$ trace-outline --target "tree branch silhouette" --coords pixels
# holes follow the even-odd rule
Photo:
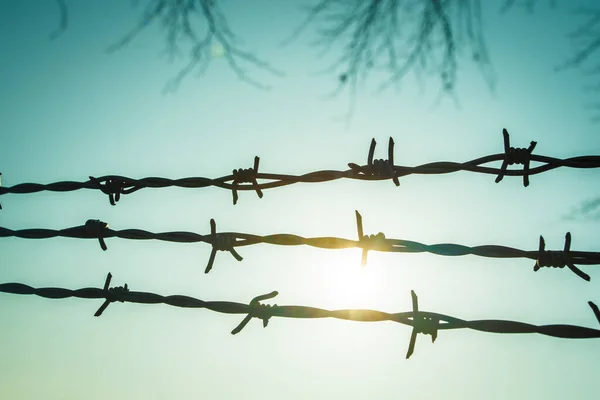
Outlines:
[[[50,39],[53,40],[60,36],[61,34],[65,32],[68,26],[68,8],[65,0],[55,0],[59,11],[59,24],[55,31],[50,34]]]
[[[563,62],[555,67],[555,71],[559,72],[571,69],[579,69],[586,77],[597,77],[600,73],[600,59],[597,58],[600,53],[600,6],[591,6],[589,7],[578,7],[573,10],[573,14],[584,20],[578,26],[566,35],[572,46],[572,52]],[[503,12],[516,5],[523,6],[528,12],[532,12],[539,0],[506,0],[503,7]],[[600,80],[595,83],[585,85],[583,89],[585,93],[590,93],[596,96],[600,93]],[[600,111],[600,102],[595,101],[585,105],[585,108],[598,112]],[[592,117],[592,122],[600,122],[600,112]],[[547,0],[551,8],[556,6],[556,0]]]
[[[269,90],[269,86],[251,77],[246,70],[249,66],[267,71],[274,75],[280,76],[284,74],[249,51],[243,49],[239,44],[239,38],[230,28],[227,19],[219,7],[218,1],[210,0],[149,0],[139,21],[135,26],[117,42],[107,48],[107,52],[111,53],[125,47],[137,37],[140,33],[151,25],[160,23],[165,33],[166,45],[166,52],[172,59],[179,54],[179,49],[182,43],[187,42],[191,43],[191,48],[188,64],[165,86],[165,91],[175,91],[183,79],[195,69],[200,74],[204,73],[214,58],[223,57],[231,69],[239,79],[255,87]],[[202,34],[198,34],[200,28],[204,25]]]
[[[487,48],[482,25],[482,0],[316,0],[316,4],[306,8],[307,17],[283,43],[290,43],[311,26],[315,25],[317,38],[311,44],[320,49],[319,56],[324,56],[336,47],[337,57],[322,73],[335,75],[337,84],[327,97],[332,98],[348,90],[351,101],[347,116],[351,116],[355,106],[357,88],[374,71],[384,78],[379,82],[378,93],[400,83],[410,73],[414,73],[420,82],[424,76],[439,78],[441,94],[455,94],[459,64],[464,61],[476,63],[490,90],[495,88],[495,76]],[[238,79],[258,88],[268,90],[269,86],[253,78],[247,71],[249,66],[281,77],[283,73],[241,46],[239,38],[232,30],[217,0],[146,0],[145,8],[139,21],[132,29],[106,50],[110,53],[124,48],[151,25],[160,24],[164,32],[167,53],[172,59],[180,53],[180,47],[190,45],[188,62],[165,87],[165,91],[174,91],[187,76],[196,70],[198,74],[204,73],[213,59],[223,57]],[[600,72],[600,60],[596,59],[600,45],[600,7],[577,8],[576,14],[587,19],[580,26],[568,35],[574,46],[573,54],[556,70],[581,68],[586,75],[597,76]],[[520,6],[531,13],[540,0],[503,0],[499,11],[503,13]],[[56,0],[60,15],[59,26],[51,35],[52,40],[67,30],[69,17],[66,0]],[[586,90],[596,93],[600,90],[600,83],[587,86]],[[600,102],[594,102],[588,107],[600,111]],[[556,0],[547,0],[551,7],[555,6]],[[600,121],[600,114],[593,119]]]
[[[294,40],[310,25],[317,25],[317,38],[312,44],[321,49],[320,57],[329,52],[335,44],[341,44],[341,53],[323,72],[337,75],[337,85],[329,97],[335,97],[348,88],[352,99],[349,114],[351,114],[354,106],[354,98],[358,84],[366,80],[368,73],[379,71],[386,77],[379,84],[379,92],[399,83],[410,72],[414,72],[419,80],[423,74],[439,77],[442,91],[450,94],[455,90],[459,60],[464,57],[476,63],[489,87],[493,90],[495,79],[483,33],[480,0],[430,0],[418,1],[396,0],[321,0],[315,5],[308,8],[306,18],[284,43]]]
[[[500,11],[502,14],[508,11],[512,8],[520,7],[526,10],[527,12],[532,13],[539,2],[539,0],[504,0],[503,4]],[[548,0],[549,6],[553,9],[556,5],[556,0]]]
[[[600,220],[600,196],[595,198],[586,200],[580,203],[575,207],[567,214],[563,215],[563,220],[576,220],[583,221],[587,220],[596,221]]]
[[[583,23],[567,35],[573,47],[573,51],[570,57],[562,64],[556,67],[557,71],[576,68],[580,69],[586,77],[597,78],[600,74],[600,61],[599,57],[600,53],[600,7],[589,7],[579,8],[574,11],[576,15],[585,19]],[[592,122],[600,122],[600,103],[596,101],[586,105],[586,108],[593,110],[595,114],[592,118]],[[600,81],[584,86],[584,92],[591,93],[596,97],[600,92]]]

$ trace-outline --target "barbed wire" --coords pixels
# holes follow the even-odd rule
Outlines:
[[[580,278],[590,282],[590,277],[575,265],[600,265],[600,252],[571,251],[571,233],[566,234],[563,251],[546,251],[544,238],[540,235],[538,251],[528,251],[500,245],[481,245],[472,247],[458,244],[446,243],[429,245],[413,241],[388,238],[381,232],[375,235],[364,235],[363,230],[362,215],[355,211],[358,240],[333,237],[317,237],[307,238],[292,234],[273,234],[264,236],[237,232],[217,232],[215,219],[210,220],[211,234],[204,235],[191,232],[178,231],[155,233],[138,229],[112,230],[107,223],[99,220],[88,220],[84,225],[58,230],[37,228],[17,230],[0,227],[0,237],[15,237],[27,239],[45,239],[57,237],[64,237],[82,239],[97,239],[103,251],[108,249],[104,239],[115,238],[138,240],[156,240],[180,243],[192,243],[201,242],[211,244],[212,250],[205,270],[206,274],[212,269],[217,251],[229,251],[238,262],[243,259],[234,248],[262,243],[285,246],[305,245],[326,249],[362,248],[362,265],[366,264],[368,251],[408,253],[421,253],[425,252],[445,256],[454,256],[473,255],[491,258],[526,258],[535,260],[534,272],[544,267],[561,268],[567,267]]]
[[[191,188],[218,187],[232,191],[234,206],[238,200],[237,191],[256,191],[257,195],[262,199],[264,190],[299,183],[316,183],[327,182],[345,178],[347,179],[377,181],[391,179],[396,186],[400,185],[399,178],[414,174],[445,174],[462,171],[496,175],[496,184],[506,176],[522,176],[525,188],[529,185],[529,177],[560,167],[581,168],[600,168],[600,155],[575,157],[562,159],[532,154],[537,142],[532,142],[528,148],[511,148],[508,131],[504,128],[504,153],[486,156],[462,163],[450,162],[434,162],[413,167],[394,165],[394,140],[390,137],[388,148],[388,159],[373,159],[376,145],[375,138],[371,142],[366,166],[349,162],[350,170],[340,171],[326,170],[307,173],[302,175],[295,175],[268,173],[258,173],[259,157],[255,157],[254,166],[246,169],[236,169],[229,175],[214,179],[202,177],[192,177],[177,179],[150,177],[138,179],[115,175],[109,175],[97,177],[90,176],[87,182],[61,181],[48,184],[24,183],[8,187],[0,187],[0,195],[9,194],[28,194],[42,191],[65,192],[86,189],[99,190],[108,196],[111,206],[120,200],[121,195],[130,194],[144,188],[159,188],[172,187]],[[509,170],[507,166],[520,163],[524,166],[522,170]],[[482,166],[486,163],[502,161],[500,168]],[[530,168],[531,161],[545,164]],[[257,180],[270,180],[260,184]]]
[[[34,295],[51,299],[77,298],[88,299],[104,299],[103,303],[93,316],[100,317],[111,303],[118,302],[149,304],[165,304],[176,307],[187,308],[204,308],[218,313],[233,314],[246,314],[245,318],[230,333],[234,335],[242,331],[252,318],[261,319],[265,328],[272,317],[309,319],[328,318],[365,322],[391,321],[413,327],[406,357],[408,359],[414,352],[417,334],[430,335],[434,343],[440,330],[465,329],[501,334],[534,333],[560,338],[579,339],[600,338],[600,330],[586,327],[562,324],[544,325],[535,325],[521,322],[505,320],[477,320],[469,321],[438,313],[419,310],[418,298],[415,292],[411,291],[413,310],[408,312],[392,313],[366,309],[352,309],[330,310],[312,307],[291,305],[264,304],[260,302],[273,298],[278,295],[277,291],[255,297],[248,304],[226,301],[206,301],[183,295],[164,296],[148,292],[131,291],[127,285],[115,287],[110,287],[112,276],[109,272],[102,288],[84,288],[75,290],[52,287],[36,288],[20,283],[0,283],[0,292],[22,295]],[[600,311],[592,301],[588,303],[600,324]]]

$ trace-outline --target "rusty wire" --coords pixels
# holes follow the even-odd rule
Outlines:
[[[586,327],[562,324],[544,325],[536,325],[520,322],[504,320],[477,320],[469,321],[442,314],[419,310],[417,294],[411,290],[413,310],[408,312],[393,313],[364,309],[353,309],[331,310],[304,306],[268,304],[262,304],[261,301],[273,298],[278,295],[277,291],[256,297],[247,304],[225,301],[205,301],[192,297],[180,295],[163,296],[155,293],[131,291],[128,286],[110,287],[112,276],[109,272],[102,288],[86,288],[75,290],[54,287],[36,288],[20,283],[0,283],[0,292],[23,295],[34,295],[51,299],[62,299],[71,297],[89,299],[104,299],[104,302],[94,315],[99,318],[111,303],[120,302],[151,304],[163,303],[172,306],[186,308],[204,308],[215,312],[229,314],[246,314],[245,318],[230,333],[236,335],[254,318],[262,320],[265,328],[272,317],[312,319],[321,318],[332,318],[364,322],[392,321],[413,327],[406,358],[413,354],[418,333],[432,336],[432,343],[436,340],[439,330],[462,329],[469,329],[491,333],[512,334],[536,333],[559,338],[578,339],[600,338],[600,330]],[[592,301],[588,303],[600,324],[600,311]]]
[[[217,251],[229,251],[238,262],[243,259],[234,248],[264,243],[269,244],[287,246],[305,245],[327,249],[362,248],[362,265],[366,264],[368,251],[372,250],[386,252],[411,253],[421,253],[425,252],[445,256],[474,255],[491,258],[526,258],[535,260],[534,272],[543,267],[563,268],[567,267],[580,278],[590,282],[590,277],[575,265],[600,265],[600,252],[571,251],[571,233],[566,234],[565,245],[562,251],[546,251],[544,238],[540,236],[538,251],[529,251],[498,245],[483,245],[470,247],[465,245],[446,243],[429,245],[413,241],[387,238],[381,231],[375,235],[363,235],[362,215],[356,210],[356,219],[358,240],[354,240],[334,237],[317,237],[307,238],[292,234],[273,234],[264,236],[234,232],[225,232],[217,233],[214,219],[210,220],[211,233],[206,235],[181,231],[154,233],[138,229],[112,230],[105,221],[89,220],[83,225],[59,230],[47,229],[30,229],[16,230],[0,227],[0,237],[15,237],[29,239],[44,239],[58,237],[85,239],[97,239],[102,249],[107,250],[105,239],[115,237],[124,239],[143,240],[156,240],[180,243],[192,243],[201,242],[211,244],[212,250],[205,272],[206,274],[212,269]]]
[[[536,142],[532,142],[528,148],[515,148],[510,146],[508,130],[503,129],[504,153],[490,155],[462,163],[450,162],[435,162],[412,167],[395,165],[393,152],[394,142],[390,136],[388,148],[388,160],[373,159],[376,142],[374,138],[371,143],[366,165],[348,164],[350,169],[343,171],[324,170],[298,175],[258,173],[259,157],[255,157],[254,167],[243,169],[235,169],[232,174],[214,179],[202,177],[192,177],[177,179],[154,177],[136,179],[114,175],[95,177],[90,176],[87,182],[63,181],[48,184],[24,183],[8,187],[0,187],[0,195],[11,193],[16,194],[28,194],[42,191],[65,192],[86,189],[99,190],[109,196],[110,205],[115,205],[122,195],[129,194],[144,188],[162,188],[167,187],[200,188],[213,186],[233,191],[233,204],[237,204],[238,196],[237,191],[255,191],[261,199],[263,190],[299,183],[311,183],[326,182],[344,178],[359,180],[392,180],[396,186],[401,185],[398,178],[414,174],[445,174],[461,171],[467,171],[486,174],[496,175],[496,183],[500,182],[504,176],[522,176],[524,186],[529,186],[529,176],[534,175],[560,167],[581,168],[600,168],[600,155],[575,157],[564,159],[532,154]],[[508,165],[521,164],[525,167],[519,170],[508,170]],[[488,163],[502,161],[500,168],[482,166]],[[539,162],[545,164],[530,168],[530,162]],[[258,180],[269,180],[260,184]]]

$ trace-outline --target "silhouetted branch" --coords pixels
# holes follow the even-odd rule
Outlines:
[[[398,83],[411,71],[417,74],[437,75],[441,81],[443,91],[452,92],[456,85],[458,61],[464,52],[479,65],[486,81],[491,88],[495,80],[484,39],[481,21],[481,0],[429,0],[416,2],[399,0],[320,0],[316,5],[308,9],[308,16],[298,29],[285,42],[292,40],[310,25],[316,24],[318,39],[313,43],[326,53],[338,42],[341,46],[341,54],[324,72],[337,74],[338,85],[331,95],[336,96],[348,87],[353,95],[360,80],[364,80],[371,70],[384,72],[388,77],[379,86],[380,91]]]
[[[520,7],[524,9],[528,12],[531,13],[534,11],[535,7],[539,2],[539,0],[505,0],[501,7],[500,12],[505,13],[511,9],[511,8]],[[556,6],[556,0],[548,0],[549,6],[552,8]]]
[[[280,76],[284,74],[250,52],[242,49],[238,44],[238,38],[229,27],[228,21],[220,9],[217,1],[211,0],[149,0],[141,19],[134,28],[106,50],[111,53],[126,46],[144,30],[153,24],[160,22],[165,32],[168,53],[172,58],[178,53],[181,43],[187,40],[192,44],[188,63],[165,87],[166,92],[175,90],[183,79],[195,69],[200,73],[205,72],[213,58],[223,57],[238,78],[247,83],[258,88],[265,89],[270,88],[248,75],[246,71],[246,66],[252,66]]]
[[[561,64],[556,67],[557,71],[574,68],[578,68],[587,76],[597,77],[600,73],[600,63],[598,57],[600,53],[600,7],[582,7],[575,10],[575,14],[583,17],[585,20],[581,25],[567,35],[573,47],[572,55]],[[592,91],[595,97],[600,93],[600,84],[596,83],[591,85],[586,85],[583,90],[587,92]],[[585,108],[599,111],[600,109],[597,104],[587,104]],[[592,122],[600,122],[600,115],[596,115],[592,117]],[[592,67],[588,66],[592,63]]]
[[[68,26],[68,9],[66,4],[66,0],[56,0],[57,5],[59,10],[59,25],[55,31],[50,34],[50,39],[53,40],[65,32]]]
[[[570,57],[561,65],[557,67],[557,70],[582,66],[586,62],[590,60],[600,47],[600,8],[581,8],[576,11],[576,14],[584,16],[587,20],[576,29],[567,35],[574,45],[574,54]]]
[[[596,197],[596,198],[589,200],[583,202],[569,213],[563,217],[563,219],[570,220],[574,220],[580,218],[590,220],[600,220],[600,197]]]

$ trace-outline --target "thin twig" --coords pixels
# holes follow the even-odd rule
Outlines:
[[[59,24],[56,30],[50,34],[50,39],[53,40],[57,38],[61,35],[67,30],[68,26],[68,8],[65,0],[56,0],[57,5],[59,10]]]
[[[107,48],[107,52],[111,53],[125,47],[143,31],[157,22],[161,22],[165,31],[167,46],[166,52],[173,58],[178,53],[181,43],[187,41],[191,44],[189,60],[186,66],[180,70],[176,76],[167,83],[164,90],[168,92],[176,90],[183,79],[195,69],[201,74],[205,72],[212,60],[216,57],[223,57],[231,69],[239,79],[255,87],[268,90],[269,86],[251,77],[244,68],[246,64],[268,72],[273,75],[283,76],[283,73],[252,53],[241,48],[238,43],[239,39],[230,28],[227,19],[221,10],[217,1],[211,0],[195,0],[183,1],[161,0],[150,0],[139,22],[126,34],[119,40]],[[198,26],[202,27],[204,31],[203,35],[198,34]]]
[[[471,60],[479,66],[489,86],[493,88],[495,79],[485,43],[481,21],[481,0],[431,0],[412,2],[397,0],[321,0],[315,5],[308,8],[306,18],[283,43],[286,44],[295,39],[311,25],[317,25],[317,38],[313,44],[320,48],[320,56],[325,55],[336,45],[340,47],[339,54],[331,64],[321,72],[328,74],[335,74],[337,83],[329,97],[337,96],[348,87],[351,98],[347,119],[354,108],[357,87],[371,72],[381,71],[386,75],[379,87],[380,92],[393,84],[397,85],[411,71],[418,74],[438,75],[445,93],[452,93],[456,84],[456,72],[459,59],[466,49]]]

